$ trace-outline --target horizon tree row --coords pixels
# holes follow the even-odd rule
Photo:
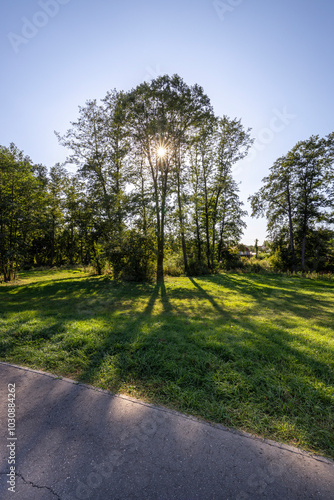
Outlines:
[[[173,252],[182,255],[183,272],[187,273],[214,272],[218,261],[226,258],[226,247],[238,243],[245,225],[243,218],[246,214],[239,199],[237,183],[232,178],[232,166],[245,156],[252,143],[248,130],[244,130],[239,120],[215,117],[209,99],[198,85],[189,88],[178,75],[161,77],[149,83],[143,83],[128,93],[112,91],[98,105],[95,99],[79,109],[79,117],[63,137],[57,133],[60,143],[71,149],[68,162],[77,166],[77,175],[71,175],[63,165],[57,164],[48,171],[43,165],[36,165],[13,144],[0,150],[0,270],[6,281],[13,279],[19,267],[74,263],[93,264],[100,274],[105,263],[109,264],[115,277],[140,280],[148,278],[155,260],[157,281],[163,280],[165,254]]]
[[[209,98],[199,85],[189,86],[177,75],[166,75],[140,85],[128,92],[110,91],[100,103],[92,99],[79,109],[79,116],[64,135],[56,134],[60,143],[71,151],[64,165],[57,164],[48,171],[44,166],[35,164],[14,145],[0,147],[0,272],[6,280],[12,280],[20,266],[74,264],[92,264],[100,274],[106,265],[110,267],[114,277],[140,281],[151,277],[154,265],[157,281],[163,280],[165,256],[175,255],[182,263],[182,271],[187,274],[201,274],[215,271],[221,262],[225,263],[233,258],[228,250],[239,242],[246,224],[243,219],[247,214],[239,197],[239,188],[232,175],[233,166],[245,157],[253,142],[249,129],[244,129],[240,120],[215,116]],[[266,216],[276,268],[283,270],[331,269],[332,262],[334,210],[333,163],[334,133],[321,140],[317,135],[301,142],[274,163],[260,190],[250,198],[253,216]],[[66,171],[65,164],[76,165],[77,171],[75,175]]]
[[[36,265],[41,266],[52,266],[56,263],[73,263],[80,258],[81,262],[89,261],[91,250],[87,247],[90,243],[88,231],[89,226],[88,222],[89,217],[85,212],[85,205],[82,191],[77,190],[77,180],[69,176],[65,169],[58,165],[52,167],[49,174],[44,166],[33,164],[30,158],[24,154],[12,143],[8,148],[0,145],[0,278],[9,281],[14,279],[20,267]]]

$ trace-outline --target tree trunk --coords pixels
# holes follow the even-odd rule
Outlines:
[[[181,193],[180,182],[180,178],[178,173],[177,178],[177,193],[178,197],[179,219],[181,236],[184,267],[184,271],[187,275],[188,273],[188,264],[186,248],[186,244],[184,230],[184,222],[182,206]]]
[[[216,221],[215,220],[215,216],[213,221],[213,225],[212,232],[213,230],[212,240],[212,254],[211,258],[212,266],[212,271],[214,271],[215,253],[216,235],[215,225]]]
[[[100,275],[102,275],[102,270],[100,262],[96,251],[95,242],[93,242],[93,250],[94,258],[96,265],[97,274]]]
[[[199,222],[198,218],[198,214],[196,212],[196,234],[197,240],[198,262],[201,262],[202,258],[202,244],[200,234]]]
[[[71,231],[70,248],[70,265],[73,265],[73,247],[74,241],[73,243],[74,238],[74,234],[73,223],[71,226]]]
[[[301,263],[303,271],[305,270],[305,261],[306,243],[306,234],[304,233],[302,241],[302,248],[301,259]]]
[[[163,190],[161,205],[161,217],[159,217],[159,222],[160,222],[159,226],[158,239],[158,248],[157,269],[157,283],[163,282],[164,278],[164,271],[163,267],[164,257],[164,222],[165,218],[166,200],[166,189]],[[163,186],[166,186],[166,178]]]
[[[223,218],[221,224],[220,234],[220,238],[218,248],[218,260],[221,261],[222,259],[222,251],[223,241],[223,237],[225,226],[225,214],[224,212]]]
[[[212,264],[212,272],[214,269],[215,254],[216,234],[216,230],[217,212],[217,208],[221,190],[218,190],[218,191],[215,202],[214,211],[212,218],[212,234],[212,256],[211,260]]]
[[[159,283],[163,282],[164,278],[163,262],[164,260],[164,244],[163,237],[160,233],[160,235],[158,239],[158,245],[157,266],[157,283]]]
[[[189,270],[188,265],[187,255],[186,244],[185,236],[183,232],[182,232],[181,236],[182,240],[182,246],[184,265],[184,270],[185,274],[188,274]]]
[[[82,236],[81,234],[80,243],[80,261],[82,265],[83,263],[83,241]]]
[[[207,194],[205,191],[205,220],[206,240],[206,251],[208,268],[211,269],[210,256],[210,244],[209,225],[209,218],[208,207]]]
[[[152,176],[154,184],[154,192],[156,209],[157,231],[157,273],[156,275],[157,283],[163,282],[164,276],[163,261],[164,263],[164,226],[166,206],[167,182],[168,173],[168,169],[166,165],[162,168],[163,159],[160,159],[161,164],[157,164],[156,171],[154,168],[150,158],[149,159],[152,172]],[[160,167],[161,174],[162,178],[161,180],[162,184],[161,190],[161,207],[159,201],[158,176],[158,167]]]
[[[307,218],[308,210],[308,206],[306,202],[305,204],[305,212],[302,225],[302,243],[301,262],[302,270],[305,271],[305,263],[306,245],[306,238],[308,230],[308,216]]]
[[[55,226],[54,221],[53,219],[52,226],[51,244],[51,250],[50,263],[50,267],[54,266],[53,265],[54,257],[55,237]]]
[[[290,243],[292,259],[292,270],[295,270],[296,266],[295,257],[294,238],[293,233],[292,216],[291,199],[289,187],[288,185],[288,209],[289,223]]]
[[[148,225],[147,220],[147,213],[145,199],[145,182],[142,171],[143,168],[141,164],[141,171],[140,169],[141,175],[141,199],[143,214],[143,231],[145,238],[147,235],[147,229]]]
[[[34,243],[35,249],[35,256],[36,264],[39,268],[40,264],[38,252],[38,246],[36,241],[36,239]]]

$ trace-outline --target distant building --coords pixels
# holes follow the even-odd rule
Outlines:
[[[238,250],[239,255],[242,256],[246,257],[250,257],[255,254],[252,253],[248,247],[243,244],[239,244],[233,249]]]

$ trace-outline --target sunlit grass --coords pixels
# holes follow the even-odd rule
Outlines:
[[[334,283],[324,281],[274,275],[229,274],[196,278],[169,278],[161,285],[115,283],[104,277],[89,276],[79,270],[28,273],[14,285],[0,285],[0,355],[2,360],[41,369],[154,402],[216,422],[296,445],[334,458]]]

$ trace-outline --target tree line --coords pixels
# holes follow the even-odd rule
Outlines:
[[[48,171],[44,166],[35,164],[12,144],[9,148],[0,147],[0,270],[5,280],[13,279],[19,267],[33,265],[92,264],[100,274],[106,264],[116,278],[143,280],[151,277],[154,265],[157,281],[163,280],[165,256],[173,252],[181,256],[184,273],[191,274],[214,272],[219,264],[231,258],[230,248],[239,242],[245,227],[245,211],[239,197],[239,188],[232,175],[233,166],[246,156],[253,142],[249,129],[245,129],[239,120],[215,115],[209,99],[199,85],[189,86],[177,75],[171,77],[167,75],[140,85],[128,92],[111,90],[99,104],[96,100],[87,101],[79,110],[78,118],[64,135],[57,134],[60,144],[69,149],[68,164],[76,165],[76,175],[70,174],[63,165],[57,164]],[[267,214],[268,230],[283,267],[305,267],[310,263],[311,241],[318,241],[317,249],[328,247],[333,238],[329,226],[333,221],[333,134],[324,139],[313,137],[276,162],[262,189],[251,198],[253,216]]]
[[[252,215],[256,217],[266,216],[268,222],[267,227],[274,254],[274,260],[276,267],[282,270],[323,270],[334,271],[334,247],[333,243],[334,203],[334,132],[323,138],[312,136],[306,140],[298,142],[287,154],[277,159],[270,169],[270,174],[263,179],[263,185],[259,191],[249,198],[252,206]]]

